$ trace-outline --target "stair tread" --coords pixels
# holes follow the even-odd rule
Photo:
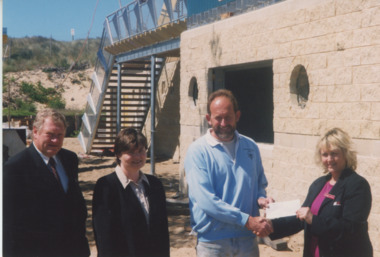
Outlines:
[[[125,96],[130,96],[133,98],[122,97],[120,105],[123,108],[127,108],[127,110],[121,110],[121,128],[129,127],[141,130],[145,124],[150,105],[151,85],[152,84],[151,77],[151,62],[148,58],[147,60],[140,60],[130,61],[121,65],[121,71],[120,75],[121,89],[120,95]],[[90,152],[96,150],[113,149],[117,128],[116,122],[117,114],[116,108],[117,104],[116,100],[118,85],[118,67],[113,64],[108,82],[107,89],[103,98],[102,109],[99,123],[97,125]],[[154,75],[160,75],[164,63],[164,59],[155,60]],[[110,119],[110,121],[104,120],[105,119]]]
[[[149,90],[152,88],[149,86],[144,86],[146,87],[140,86],[126,86],[122,85],[121,88],[122,89],[142,89]],[[111,89],[118,88],[118,86],[117,85],[113,86],[109,85],[111,86],[108,86],[108,88],[113,88]]]

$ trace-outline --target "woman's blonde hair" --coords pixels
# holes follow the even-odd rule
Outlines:
[[[321,158],[321,149],[335,149],[337,148],[341,150],[346,161],[346,167],[356,171],[357,163],[357,159],[356,152],[353,148],[353,144],[351,138],[346,132],[339,128],[332,128],[326,132],[324,136],[319,140],[316,147],[315,156],[315,160],[317,164],[323,166]],[[327,172],[327,170],[324,171]]]

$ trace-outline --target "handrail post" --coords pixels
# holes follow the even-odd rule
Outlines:
[[[111,45],[114,43],[113,38],[110,27],[108,17],[106,19],[106,26],[108,34],[110,38]]]
[[[121,129],[121,65],[119,62],[117,68],[118,66],[117,83],[117,113],[116,130],[116,134],[117,136]]]
[[[155,109],[156,85],[155,81],[156,81],[155,75],[156,71],[155,55],[151,55],[151,76],[150,80],[151,84],[151,145],[150,154],[151,174],[154,175],[155,173],[155,152],[154,145],[155,125]]]

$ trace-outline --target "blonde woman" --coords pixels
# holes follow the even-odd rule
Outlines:
[[[346,256],[355,257],[373,257],[373,252],[368,233],[368,225],[367,221],[370,211],[372,198],[369,184],[366,179],[359,175],[355,171],[357,164],[356,152],[352,149],[352,142],[348,134],[339,128],[332,128],[318,142],[316,150],[316,161],[323,167],[326,174],[312,183],[302,208],[297,211],[296,216],[282,218],[272,220],[274,232],[270,237],[274,239],[294,234],[304,229],[304,257]]]

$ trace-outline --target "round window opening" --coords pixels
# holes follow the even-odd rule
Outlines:
[[[307,72],[304,66],[302,65],[297,65],[293,70],[291,75],[290,84],[290,90],[291,100],[293,104],[297,105],[302,109],[306,107],[306,104],[308,100],[309,94],[309,82]]]
[[[198,89],[197,81],[195,77],[191,77],[193,78],[190,81],[189,89],[188,93],[189,99],[193,104],[195,106],[197,105],[198,97],[199,90]]]

